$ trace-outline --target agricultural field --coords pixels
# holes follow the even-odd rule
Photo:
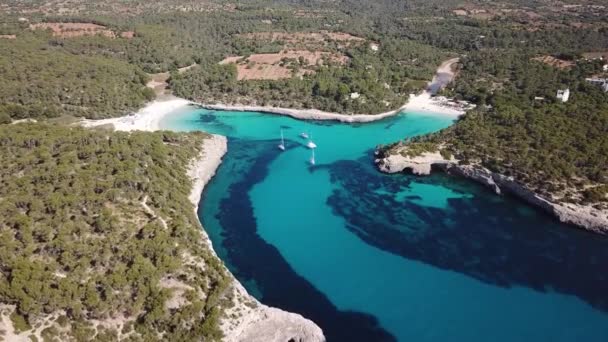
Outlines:
[[[47,30],[51,31],[54,37],[67,38],[100,35],[111,38],[116,38],[117,34],[105,26],[89,23],[43,22],[45,23],[40,23],[30,24],[29,27],[32,30]],[[119,34],[121,38],[133,38],[134,32],[130,31],[126,31]]]
[[[313,52],[304,50],[285,50],[278,53],[264,54],[255,54],[248,57],[240,56],[232,57],[228,57],[221,61],[220,64],[236,64],[237,68],[237,80],[274,80],[314,73],[317,66],[326,65],[330,63],[343,65],[349,61],[347,56],[334,53],[318,51]]]
[[[367,39],[342,32],[322,31],[316,32],[251,32],[237,35],[238,42],[254,51],[269,51],[264,53],[256,53],[248,55],[230,56],[223,59],[219,64],[235,64],[237,68],[237,80],[275,80],[314,74],[319,67],[329,65],[344,66],[351,60],[345,53],[346,49],[366,44]]]

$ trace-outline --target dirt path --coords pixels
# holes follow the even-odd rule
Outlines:
[[[455,77],[455,65],[459,62],[459,58],[453,58],[443,62],[438,68],[436,74],[428,85],[427,90],[431,95],[435,95],[439,91],[449,84]]]
[[[162,217],[158,216],[154,210],[147,205],[148,195],[145,195],[141,202],[141,204],[145,211],[154,219],[158,219],[161,223],[165,230],[169,229],[168,228],[168,226],[166,222]]]
[[[171,95],[172,93],[171,89],[169,88],[168,81],[170,74],[169,72],[162,72],[164,73],[148,74],[151,79],[146,85],[149,88],[153,89],[158,99],[164,95]],[[199,64],[194,63],[190,65],[185,67],[183,67],[178,69],[178,73],[182,73],[193,68]]]

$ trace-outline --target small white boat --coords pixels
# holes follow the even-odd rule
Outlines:
[[[303,139],[308,139],[309,137],[309,136],[306,132],[302,132],[301,134],[300,132],[300,137],[305,138]]]
[[[310,138],[307,144],[306,145],[307,147],[311,149],[315,149],[317,146],[312,140],[312,136],[310,136]]]
[[[315,165],[316,164],[315,157],[314,149],[311,150],[312,154],[310,160],[310,164],[313,165]]]
[[[285,150],[284,138],[282,128],[281,130],[281,142],[278,146],[279,149],[283,151]]]

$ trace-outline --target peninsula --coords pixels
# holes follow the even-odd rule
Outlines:
[[[44,124],[20,123],[1,126],[3,159],[8,167],[2,171],[3,188],[1,192],[2,260],[12,272],[11,278],[0,278],[0,286],[5,300],[1,308],[0,327],[8,340],[90,338],[163,340],[176,338],[201,339],[220,339],[226,341],[285,341],[289,340],[324,341],[323,333],[315,324],[299,315],[265,306],[249,295],[219,260],[196,216],[196,209],[203,187],[213,175],[226,149],[226,138],[202,133],[181,134],[168,132],[116,132],[100,129],[69,128]],[[40,176],[40,168],[52,170],[52,177]],[[53,220],[63,220],[66,215],[72,218],[62,225],[52,224]],[[61,165],[69,160],[80,160],[67,167]],[[53,192],[44,191],[49,185],[55,187]],[[38,163],[29,163],[33,157]]]
[[[376,162],[381,171],[393,173],[409,169],[416,174],[428,174],[434,166],[482,183],[497,193],[508,192],[550,213],[562,221],[599,233],[608,233],[608,137],[606,130],[608,119],[608,94],[584,80],[587,76],[601,71],[601,63],[580,58],[569,70],[547,67],[522,52],[501,55],[503,64],[497,66],[491,62],[490,52],[483,52],[463,58],[459,78],[444,92],[449,95],[475,101],[481,106],[470,111],[449,128],[439,132],[381,147]],[[507,68],[511,74],[493,93],[471,93],[472,85],[482,81],[497,87],[497,75],[504,75]],[[559,99],[546,89],[558,90],[561,86],[577,90],[568,100]],[[524,86],[520,80],[526,80],[532,84]]]

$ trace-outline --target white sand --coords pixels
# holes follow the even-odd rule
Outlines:
[[[430,92],[426,91],[418,95],[410,96],[408,103],[404,107],[404,111],[428,113],[458,117],[458,116],[463,115],[466,111],[451,107],[443,106],[431,96]]]
[[[351,115],[332,113],[311,109],[300,110],[296,109],[273,107],[229,105],[218,104],[212,105],[196,104],[204,108],[214,110],[243,111],[250,111],[289,116],[301,120],[327,120],[352,123],[357,122],[363,123],[376,121],[404,112],[410,111],[431,113],[441,115],[458,116],[464,114],[464,111],[441,105],[431,97],[430,93],[426,91],[418,95],[411,95],[407,104],[396,110],[378,114],[363,114]],[[151,102],[134,114],[121,117],[97,120],[82,119],[79,123],[86,128],[111,124],[117,131],[132,131],[136,130],[147,131],[161,130],[160,123],[165,116],[184,106],[196,103],[183,99],[173,97],[168,100],[159,100]]]
[[[189,104],[191,102],[183,99],[173,97],[167,100],[159,100],[148,103],[145,107],[141,109],[136,113],[122,117],[97,120],[83,120],[79,123],[85,127],[92,127],[110,124],[112,124],[117,131],[131,131],[135,130],[148,131],[160,130],[160,121],[168,114],[176,110]]]

